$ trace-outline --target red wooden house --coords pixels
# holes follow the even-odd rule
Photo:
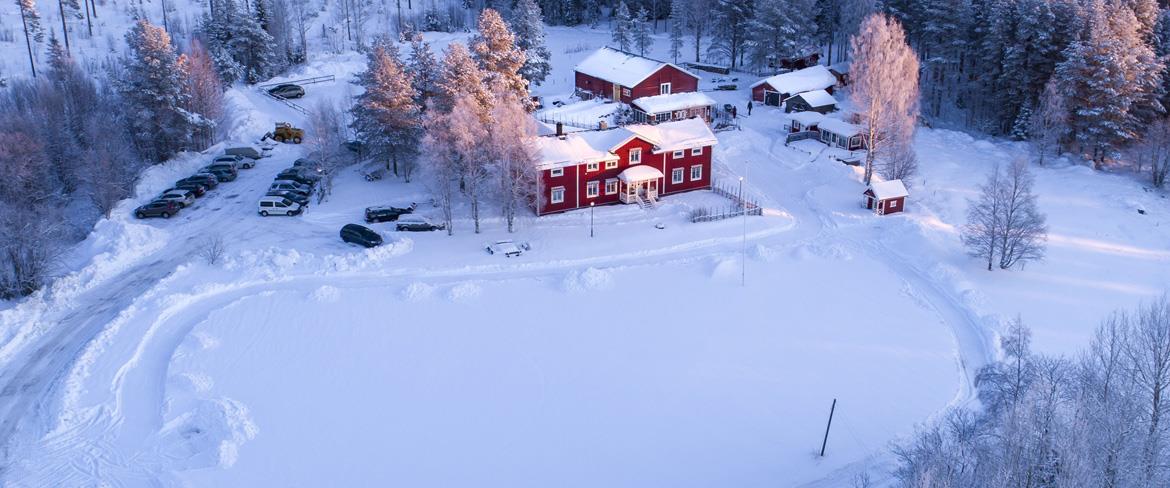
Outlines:
[[[784,100],[801,93],[817,90],[824,90],[831,95],[837,79],[824,65],[816,65],[807,68],[776,75],[761,80],[752,85],[752,99],[767,105],[780,106]]]
[[[673,64],[655,60],[606,47],[602,47],[586,58],[575,68],[575,86],[579,90],[627,104],[638,98],[675,93],[694,92],[698,90],[699,77]]]
[[[866,207],[878,215],[904,212],[905,200],[908,196],[908,192],[901,180],[891,180],[889,181],[873,181],[870,186],[863,194]]]
[[[597,205],[624,203],[651,205],[661,196],[687,191],[710,188],[712,150],[717,141],[714,134],[703,119],[695,118],[652,125],[633,125],[607,130],[579,132],[535,138],[538,155],[537,199],[534,208],[538,216]]]

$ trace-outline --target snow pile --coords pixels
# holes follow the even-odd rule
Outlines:
[[[648,114],[655,114],[695,108],[715,106],[716,102],[704,93],[698,92],[684,92],[659,95],[635,99],[630,103]]]
[[[564,280],[563,285],[564,290],[570,292],[583,292],[610,289],[613,285],[612,271],[590,267],[579,272],[575,271],[570,272]]]
[[[247,407],[238,401],[223,398],[214,400],[198,400],[188,410],[166,423],[160,432],[160,452],[170,460],[174,469],[189,470],[213,467],[228,468],[235,464],[239,456],[239,447],[259,434],[259,430],[250,417]]]
[[[434,286],[420,282],[413,282],[407,286],[402,290],[401,295],[406,301],[413,302],[418,302],[429,298],[433,296],[435,290]]]
[[[328,285],[323,285],[315,290],[311,295],[311,297],[314,301],[322,303],[334,303],[340,298],[340,290],[336,287]]]
[[[472,300],[480,296],[482,292],[482,288],[477,284],[473,282],[463,282],[452,287],[448,294],[448,298],[453,301],[460,302]]]

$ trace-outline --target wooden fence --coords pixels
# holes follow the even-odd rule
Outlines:
[[[702,207],[696,208],[691,211],[690,218],[693,223],[717,221],[746,215],[753,216],[762,216],[763,209],[756,200],[741,194],[739,188],[719,183],[713,183],[711,191],[732,201],[727,207],[718,206]]]
[[[819,136],[819,132],[815,131],[801,131],[787,134],[785,140],[785,146],[793,142],[810,139],[817,139]]]

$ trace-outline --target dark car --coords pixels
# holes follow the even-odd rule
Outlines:
[[[218,186],[219,180],[215,175],[208,173],[197,173],[176,183],[190,182],[199,184],[205,186],[208,190],[213,189]]]
[[[407,215],[399,218],[396,225],[396,230],[400,231],[423,232],[441,230],[445,229],[445,224],[435,224],[423,217],[416,215]]]
[[[175,183],[174,188],[191,191],[195,197],[202,197],[206,192],[208,188],[205,184],[185,179],[184,180],[180,180]]]
[[[379,206],[369,207],[365,209],[365,219],[367,223],[372,223],[392,221],[398,220],[400,216],[412,213],[417,205],[412,203],[409,207],[402,208],[390,206]]]
[[[273,179],[276,180],[280,180],[293,181],[311,187],[320,179],[318,178],[308,177],[300,172],[293,169],[289,169],[281,172]]]
[[[311,200],[308,196],[298,192],[283,190],[268,191],[266,196],[280,196],[297,203],[303,206],[307,206]]]
[[[356,224],[346,224],[340,231],[340,236],[343,241],[349,243],[357,244],[368,248],[375,247],[383,243],[382,237],[375,231],[366,227]]]
[[[303,158],[296,159],[293,164],[293,168],[302,171],[320,174],[324,173],[324,168],[320,163],[314,160]]]
[[[139,207],[135,211],[135,217],[142,219],[152,217],[158,217],[169,218],[180,211],[181,205],[177,202],[173,201],[155,200]]]
[[[229,167],[216,165],[214,166],[210,166],[201,170],[204,173],[214,175],[220,182],[233,181],[237,178],[238,173]]]
[[[269,94],[283,98],[300,98],[305,95],[305,91],[301,86],[293,84],[280,84],[268,90]]]

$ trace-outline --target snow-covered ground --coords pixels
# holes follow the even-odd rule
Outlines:
[[[710,93],[718,102],[739,104],[743,130],[719,133],[715,179],[730,183],[744,176],[746,189],[766,207],[765,216],[693,225],[685,218],[692,207],[727,204],[706,191],[666,197],[654,211],[624,205],[598,208],[592,218],[588,210],[522,220],[518,234],[508,235],[500,218],[488,218],[483,235],[472,234],[467,219],[456,221],[457,233],[403,234],[377,223],[388,244],[369,251],[345,245],[336,236],[341,225],[359,221],[365,205],[420,203],[420,213],[434,214],[422,183],[365,182],[354,168],[339,176],[331,199],[298,217],[265,219],[255,215],[255,201],[275,174],[304,152],[289,144],[170,221],[135,221],[129,210],[211,157],[191,153],[148,171],[137,192],[74,251],[70,273],[50,289],[0,313],[0,438],[6,438],[4,486],[351,486],[355,485],[464,486],[848,486],[852,474],[868,469],[880,478],[889,465],[888,444],[949,406],[970,401],[973,370],[995,358],[994,335],[1003,320],[1019,314],[1034,328],[1036,348],[1064,353],[1082,345],[1100,317],[1170,287],[1170,204],[1128,176],[1101,174],[1064,162],[1035,170],[1040,201],[1052,228],[1049,258],[1019,271],[989,273],[963,254],[957,235],[969,198],[989,167],[1027,153],[1023,146],[937,130],[921,130],[917,142],[923,175],[913,182],[908,213],[877,218],[862,208],[859,170],[783,144],[781,111],[760,107],[746,117],[748,75],[740,75],[740,91]],[[550,28],[555,74],[536,92],[546,96],[572,92],[572,65],[608,39],[607,31]],[[235,140],[253,140],[279,120],[303,122],[303,116],[245,87],[228,92]],[[350,76],[362,67],[360,54],[324,55],[281,80],[335,73],[336,83],[309,86],[303,105],[353,96]],[[533,249],[518,259],[487,255],[482,245],[501,237],[528,241]],[[197,256],[202,239],[221,234],[229,244],[224,262],[210,266]],[[839,400],[825,458],[817,456],[832,399]],[[464,36],[441,35],[442,45]]]

